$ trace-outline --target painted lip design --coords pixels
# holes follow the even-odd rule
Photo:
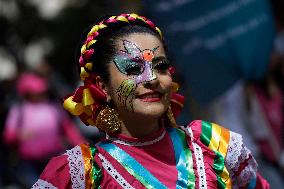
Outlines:
[[[155,102],[160,101],[163,95],[162,93],[155,91],[150,91],[152,92],[148,92],[138,95],[137,96],[138,99],[145,102]]]

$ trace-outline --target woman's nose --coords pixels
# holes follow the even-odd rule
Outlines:
[[[155,73],[153,70],[154,77],[151,77],[153,78],[144,82],[143,83],[144,87],[147,88],[153,88],[157,87],[159,82],[158,78]]]
[[[158,79],[157,78],[157,77],[152,67],[152,63],[148,62],[144,62],[146,63],[143,65],[145,65],[143,73],[141,75],[137,76],[135,80],[137,84],[144,82],[148,82],[154,80]]]

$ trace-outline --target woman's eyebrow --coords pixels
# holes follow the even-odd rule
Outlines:
[[[159,57],[154,57],[152,60],[152,62],[156,62],[162,60],[167,60],[167,57],[165,56],[157,56]]]

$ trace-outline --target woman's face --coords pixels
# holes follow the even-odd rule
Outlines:
[[[112,61],[109,65],[110,77],[110,81],[107,85],[107,93],[114,103],[115,107],[120,115],[131,116],[130,111],[132,114],[156,118],[160,117],[167,109],[169,105],[172,83],[172,79],[168,69],[170,65],[166,56],[164,46],[157,37],[150,34],[140,33],[136,33],[120,38],[116,42],[116,52]]]

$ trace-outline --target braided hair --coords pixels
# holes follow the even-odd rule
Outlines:
[[[115,51],[115,43],[116,39],[133,33],[147,33],[155,36],[159,39],[164,43],[160,29],[155,26],[153,22],[142,16],[138,16],[137,14],[120,14],[122,15],[108,17],[104,19],[96,25],[92,26],[88,34],[87,33],[87,38],[84,42],[81,49],[81,55],[79,60],[80,72],[81,80],[85,80],[86,76],[88,77],[90,73],[95,73],[101,76],[105,82],[109,82],[109,77],[106,64],[112,61]],[[95,64],[95,66],[92,65]]]
[[[91,27],[82,45],[79,60],[79,69],[80,77],[84,84],[76,90],[74,94],[66,97],[64,101],[64,108],[68,110],[71,114],[76,115],[87,125],[95,125],[97,116],[101,110],[105,108],[106,104],[106,95],[95,83],[96,77],[100,76],[104,82],[108,83],[110,78],[107,64],[110,63],[114,56],[116,49],[115,43],[117,39],[133,33],[147,33],[156,36],[166,48],[163,38],[163,36],[159,28],[154,25],[154,23],[145,17],[134,14],[119,14],[121,15],[107,17]]]

